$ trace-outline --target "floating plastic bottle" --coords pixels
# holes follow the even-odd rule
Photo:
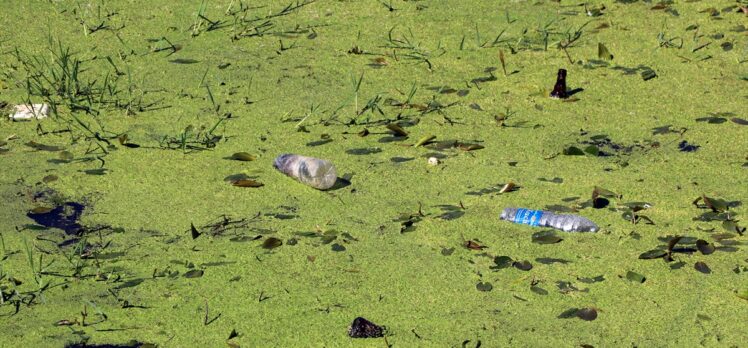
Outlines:
[[[301,182],[308,185],[321,190],[329,189],[335,184],[337,177],[336,170],[334,166],[330,161],[304,156],[292,154],[282,154],[275,159],[273,164],[276,169],[285,174],[296,179]]]
[[[557,214],[550,211],[534,210],[519,208],[505,208],[501,214],[500,219],[522,224],[533,226],[545,227],[549,227],[569,232],[596,232],[599,228],[595,223],[585,217],[569,214]]]

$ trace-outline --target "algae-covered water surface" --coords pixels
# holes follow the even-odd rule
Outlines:
[[[0,346],[55,347],[271,347],[275,346],[478,347],[744,346],[748,313],[748,259],[745,215],[748,196],[748,2],[743,0],[605,1],[298,0],[290,1],[197,0],[191,1],[9,1],[0,14],[0,105],[4,119],[0,124]],[[285,152],[323,158],[335,164],[338,180],[332,188],[318,191],[274,169],[273,160]],[[527,208],[584,216],[600,227],[596,232],[564,232],[499,220],[504,208]],[[11,116],[22,111],[47,117],[22,121]],[[553,85],[564,71],[566,86]]]

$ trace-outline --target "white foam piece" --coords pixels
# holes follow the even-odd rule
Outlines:
[[[49,104],[21,104],[14,106],[14,113],[9,115],[10,118],[15,121],[24,121],[34,119],[38,119],[47,118],[49,111]]]

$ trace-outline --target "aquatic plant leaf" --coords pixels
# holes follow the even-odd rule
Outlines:
[[[708,274],[711,273],[711,269],[709,268],[707,264],[701,261],[699,261],[694,264],[694,268],[698,271],[704,274]]]
[[[576,313],[576,316],[581,319],[587,321],[592,321],[596,319],[597,317],[597,313],[596,309],[592,308],[581,308],[583,309],[579,309]]]
[[[240,179],[232,182],[232,185],[238,187],[254,187],[252,188],[260,187],[264,186],[264,184],[260,182],[250,179]]]
[[[456,146],[461,150],[466,151],[470,151],[475,150],[484,149],[484,146],[478,144],[460,143]]]
[[[517,186],[512,182],[511,181],[502,186],[502,188],[497,192],[502,194],[505,193],[515,191],[518,189],[518,186]]]
[[[488,247],[486,246],[484,246],[475,241],[471,240],[469,240],[464,243],[464,247],[471,250],[482,250],[486,248]]]
[[[419,139],[414,145],[414,147],[418,147],[433,142],[434,139],[436,139],[436,136],[432,135],[428,135]]]
[[[513,261],[510,257],[506,256],[498,256],[494,258],[494,260],[495,266],[491,266],[492,269],[502,269],[507,268],[512,266]]]
[[[640,74],[643,80],[646,81],[647,81],[656,77],[658,77],[657,76],[656,72],[653,69],[646,67],[645,68]]]
[[[707,117],[696,118],[697,123],[698,122],[705,122],[711,124],[719,124],[723,123],[727,121],[727,119],[723,117],[711,116],[705,116]]]
[[[727,230],[728,232],[735,233],[742,236],[746,230],[746,227],[741,227],[737,225],[736,221],[730,220],[724,220],[721,225],[723,229]]]
[[[232,329],[232,330],[229,335],[227,339],[228,340],[230,340],[234,338],[239,336],[239,335],[235,329]]]
[[[34,141],[30,141],[26,143],[25,144],[25,145],[40,151],[44,151],[53,152],[60,151],[64,149],[63,147],[47,145],[41,144]]]
[[[455,250],[455,248],[442,248],[441,253],[441,255],[446,256],[448,256],[452,254]]]
[[[267,249],[273,249],[279,247],[283,244],[282,240],[274,237],[268,237],[268,238],[264,240],[262,244],[262,248]]]
[[[530,288],[531,291],[537,294],[542,295],[548,295],[549,292],[546,290],[536,285],[532,285]]]
[[[408,134],[402,127],[395,123],[390,123],[386,125],[386,128],[392,131],[395,135],[403,137],[408,136]]]
[[[608,60],[608,61],[613,59],[613,56],[609,51],[606,46],[602,43],[598,43],[598,57],[599,59]]]
[[[714,245],[702,239],[700,239],[696,241],[696,243],[697,249],[704,255],[708,255],[714,253],[715,249]]]
[[[337,252],[341,252],[346,250],[345,246],[342,245],[337,243],[335,243],[331,245],[331,250]]]
[[[201,234],[194,225],[195,224],[191,223],[191,235],[193,240],[199,237]]]
[[[349,327],[348,332],[349,337],[354,338],[369,338],[384,337],[384,328],[379,326],[368,320],[362,317],[357,317]]]
[[[653,249],[655,250],[650,250],[639,255],[639,259],[655,259],[664,257],[669,254],[668,253],[667,251],[658,249]]]
[[[563,239],[557,235],[553,230],[549,230],[547,231],[543,231],[537,232],[532,235],[532,242],[539,244],[554,244],[562,241]]]
[[[581,149],[575,146],[569,146],[562,151],[563,155],[576,156],[584,156],[585,152]]]
[[[255,156],[250,154],[246,152],[239,152],[232,154],[231,159],[237,160],[240,161],[253,161],[257,158]]]
[[[183,277],[188,278],[198,278],[203,276],[204,272],[203,270],[195,269],[188,271],[183,274]]]
[[[602,153],[596,145],[590,145],[586,147],[585,146],[584,152],[590,155],[594,156],[598,156]]]
[[[105,168],[97,168],[95,169],[89,169],[82,171],[86,174],[91,175],[104,175],[106,174],[108,170]]]
[[[646,279],[645,276],[638,273],[632,271],[628,271],[625,278],[633,282],[641,283],[645,282]]]
[[[748,120],[742,119],[743,118],[734,117],[730,119],[733,122],[740,125],[748,125]]]
[[[532,269],[533,267],[531,263],[529,261],[525,260],[523,261],[521,261],[515,262],[511,265],[517,269],[524,271],[528,271]]]
[[[476,284],[476,289],[479,291],[486,292],[491,291],[493,287],[491,283],[489,282],[480,282]]]
[[[736,294],[737,297],[742,299],[744,300],[748,300],[748,289],[742,289],[744,290],[737,291]]]
[[[53,182],[59,179],[59,178],[57,175],[51,174],[42,178],[42,182],[46,183]]]

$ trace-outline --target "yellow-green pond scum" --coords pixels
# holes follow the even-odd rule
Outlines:
[[[748,258],[745,232],[748,191],[748,15],[746,1],[529,1],[384,0],[378,1],[301,0],[297,1],[7,1],[0,12],[0,145],[0,347],[47,347],[107,345],[175,347],[654,347],[677,346],[737,347],[745,345],[748,310]],[[534,234],[547,230],[498,220],[506,206],[581,214],[601,227],[597,233]],[[331,190],[318,191],[274,170],[271,162],[281,153],[294,153],[331,160],[341,179]],[[14,123],[7,118],[15,104],[48,103],[49,118]],[[350,338],[347,329],[357,316],[386,327],[384,338]],[[568,99],[549,98],[558,70],[567,69]],[[79,215],[71,201],[86,206]]]

